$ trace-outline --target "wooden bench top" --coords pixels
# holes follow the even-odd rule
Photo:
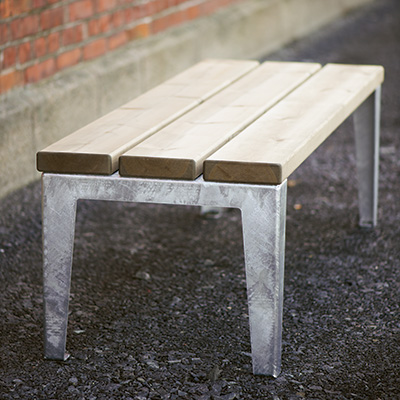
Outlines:
[[[263,183],[277,184],[282,182],[383,82],[383,68],[375,66],[361,66],[328,64],[297,89],[291,93],[281,102],[261,117],[238,137],[216,152],[205,161],[205,169],[204,176],[205,180],[232,182]]]
[[[254,61],[232,60],[207,60],[197,64],[149,91],[44,149],[37,154],[37,170],[46,172],[94,174],[111,174],[118,170],[119,156],[188,111],[209,98],[258,66],[258,62]]]
[[[43,150],[37,154],[37,168],[43,172],[113,174],[119,167],[121,176],[181,179],[195,179],[204,172],[204,180],[268,184],[280,184],[383,82],[384,72],[381,66],[368,66],[329,64],[324,67],[314,63],[266,62],[260,65],[253,61],[209,60],[199,64]]]

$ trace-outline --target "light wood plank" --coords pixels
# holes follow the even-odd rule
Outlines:
[[[203,162],[207,157],[234,137],[266,111],[308,78],[320,68],[320,64],[308,63],[267,62],[245,76],[198,107],[194,109],[130,150],[120,157],[120,175],[125,176],[131,176],[180,179],[196,179],[203,171]]]
[[[329,135],[384,81],[384,69],[379,66],[363,66],[328,64],[300,87],[289,95],[228,144],[211,156],[205,162],[204,179],[212,181],[237,182],[268,184],[278,184],[284,181]]]
[[[254,61],[234,60],[208,60],[201,62],[142,95],[72,134],[49,146],[37,154],[37,169],[41,171],[61,173],[86,173],[111,174],[118,169],[118,159],[120,155],[198,105],[258,66],[258,62]]]

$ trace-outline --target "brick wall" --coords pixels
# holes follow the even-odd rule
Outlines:
[[[15,87],[33,83],[50,76],[59,71],[84,61],[96,58],[129,42],[161,32],[169,28],[197,18],[211,14],[220,8],[242,0],[61,0],[0,0],[0,95]]]

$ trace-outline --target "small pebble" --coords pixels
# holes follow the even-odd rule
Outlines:
[[[74,386],[72,386],[72,385],[68,387],[68,392],[72,394],[77,395],[80,393],[78,389]]]
[[[221,400],[233,400],[238,398],[237,395],[237,393],[231,392],[233,393],[229,393],[225,395],[221,396]]]
[[[69,381],[71,383],[74,385],[75,385],[79,382],[78,381],[77,377],[74,376],[70,378]]]
[[[212,385],[212,389],[211,391],[213,395],[219,395],[221,393],[222,387],[219,383],[215,383]]]
[[[218,379],[221,373],[221,371],[217,365],[211,369],[211,370],[208,375],[208,379],[212,382],[216,382]]]
[[[146,363],[150,368],[154,370],[158,370],[160,368],[158,363],[156,363],[158,362],[153,360],[149,360],[147,361],[146,362]]]
[[[144,271],[142,271],[138,270],[140,271],[136,272],[135,277],[137,279],[149,281],[151,278],[150,274]]]
[[[308,389],[316,391],[321,391],[324,389],[320,386],[314,385],[312,385],[308,387]]]
[[[174,296],[171,303],[171,307],[173,307],[178,304],[181,303],[182,299],[177,296]]]

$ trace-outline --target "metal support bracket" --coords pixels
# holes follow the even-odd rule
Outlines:
[[[253,366],[253,372],[257,374],[278,376],[280,372],[281,352],[284,257],[286,209],[286,181],[279,185],[274,186],[205,182],[201,177],[194,181],[183,181],[129,178],[120,177],[118,173],[110,176],[68,175],[44,173],[42,177],[43,199],[44,308],[45,312],[45,357],[49,359],[65,360],[65,351],[74,236],[77,199],[105,200],[148,203],[192,205],[212,207],[240,208],[242,215],[245,261]]]

